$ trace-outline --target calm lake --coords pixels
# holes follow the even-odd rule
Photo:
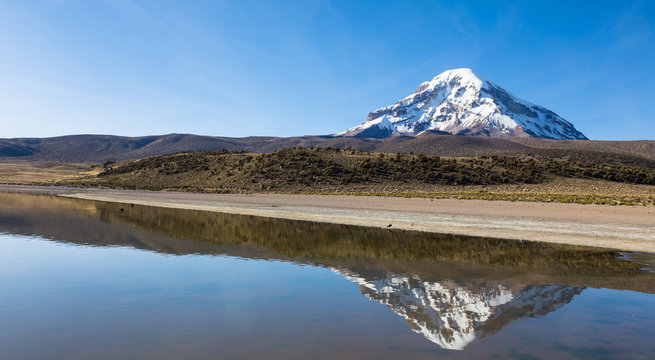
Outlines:
[[[655,359],[655,255],[620,253],[599,249],[315,223],[96,202],[41,195],[0,193],[0,359],[473,359]]]

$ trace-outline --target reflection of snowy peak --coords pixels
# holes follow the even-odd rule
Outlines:
[[[517,98],[501,87],[479,77],[470,69],[454,69],[443,72],[430,81],[422,83],[415,92],[392,105],[372,111],[363,124],[336,135],[347,136],[383,138],[394,134],[417,135],[425,131],[437,131],[460,135],[469,135],[495,137],[535,137],[559,139],[587,139],[572,124],[548,109]]]
[[[349,272],[332,269],[360,285],[360,290],[368,298],[386,305],[407,321],[412,329],[444,349],[461,350],[476,339],[496,332],[510,321],[527,317],[541,316],[555,310],[571,301],[574,296],[580,293],[583,289],[559,285],[537,286],[524,286],[518,290],[499,284],[473,284],[463,285],[449,281],[441,282],[421,282],[417,277],[399,276],[370,280]]]

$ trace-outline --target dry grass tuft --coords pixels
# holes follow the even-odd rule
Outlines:
[[[0,164],[0,183],[9,184],[32,184],[45,185],[54,184],[90,176],[95,176],[103,169],[86,164],[78,164],[51,162],[5,162]]]

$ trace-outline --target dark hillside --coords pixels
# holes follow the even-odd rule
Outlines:
[[[494,138],[448,135],[433,133],[427,133],[416,137],[398,136],[382,139],[324,136],[280,137],[254,137],[236,138],[175,134],[139,137],[126,137],[102,135],[78,135],[48,138],[30,138],[0,139],[0,161],[15,160],[85,163],[97,163],[112,160],[132,160],[151,156],[182,152],[215,151],[222,149],[261,153],[268,153],[285,148],[299,147],[318,147],[351,148],[359,150],[389,153],[423,153],[429,155],[456,157],[471,157],[489,155],[539,155],[543,157],[569,158],[578,161],[598,161],[643,166],[645,159],[655,161],[655,141],[602,141]]]
[[[415,137],[401,136],[394,138],[390,138],[375,149],[378,152],[387,152],[391,153],[400,152],[405,152],[424,153],[429,155],[452,156],[460,156],[469,157],[479,155],[496,155],[520,152],[531,148],[508,140],[495,138],[477,137],[462,136],[435,134],[426,134]]]
[[[513,138],[508,140],[518,144],[524,145],[531,148],[550,149],[603,152],[612,153],[616,153],[633,156],[643,157],[655,160],[655,140],[621,141],[587,140],[559,140],[532,138]]]
[[[423,188],[427,185],[484,185],[507,184],[533,184],[545,182],[554,177],[593,179],[624,183],[655,185],[655,167],[651,168],[613,163],[611,158],[603,163],[588,161],[583,157],[576,159],[521,155],[515,156],[492,155],[475,158],[446,158],[434,155],[400,153],[396,154],[373,153],[335,148],[305,148],[297,147],[264,154],[227,151],[186,153],[150,157],[114,166],[105,170],[95,178],[89,178],[77,183],[87,185],[156,190],[175,189],[198,191],[280,191],[284,192],[349,191],[359,187],[366,188],[399,189],[404,192]]]

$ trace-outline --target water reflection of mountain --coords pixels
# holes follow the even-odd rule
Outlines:
[[[0,193],[0,231],[15,234],[36,235],[57,241],[96,246],[126,246],[169,254],[192,254],[225,255],[256,259],[274,259],[329,268],[358,283],[362,294],[368,298],[386,305],[407,321],[412,329],[445,349],[462,349],[473,341],[497,332],[513,321],[547,314],[567,304],[586,287],[599,287],[655,293],[655,274],[641,270],[644,264],[626,260],[615,252],[600,249],[414,232],[391,231],[370,228],[221,214],[207,212],[133,206],[44,196]]]
[[[405,319],[413,330],[444,349],[461,350],[475,340],[497,332],[510,322],[524,318],[543,316],[569,303],[574,297],[582,292],[583,288],[560,285],[510,285],[493,282],[481,283],[469,281],[453,281],[429,282],[421,281],[418,276],[405,276],[399,275],[383,278],[365,278],[358,274],[344,270],[332,269],[350,280],[359,284],[361,293],[369,299],[386,305],[397,314]]]

